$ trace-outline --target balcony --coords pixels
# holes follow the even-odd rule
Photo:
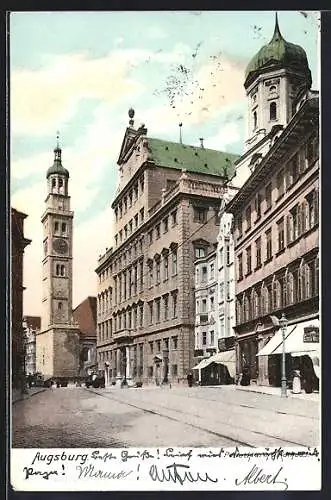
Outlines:
[[[131,329],[121,329],[123,330],[119,330],[113,333],[113,340],[119,343],[131,343],[133,340],[133,335],[134,331]]]

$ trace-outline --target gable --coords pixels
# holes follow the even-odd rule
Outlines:
[[[139,129],[135,129],[130,127],[127,127],[122,143],[119,156],[117,161],[118,165],[120,165],[126,162],[133,152],[134,148],[138,141],[141,136],[147,133],[147,129],[142,125]]]

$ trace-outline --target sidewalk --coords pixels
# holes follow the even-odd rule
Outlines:
[[[281,387],[274,387],[254,385],[248,386],[234,386],[236,390],[252,392],[277,396],[281,397]],[[287,398],[295,398],[303,400],[307,400],[319,402],[320,398],[320,393],[316,392],[309,394],[305,393],[304,390],[299,394],[294,394],[289,388],[287,391]]]
[[[12,404],[17,403],[15,402],[30,398],[34,395],[44,391],[48,389],[47,388],[41,387],[32,387],[27,389],[27,393],[22,395],[21,390],[17,389],[13,389],[12,392]]]

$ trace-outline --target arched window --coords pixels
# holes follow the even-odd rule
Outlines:
[[[65,266],[63,265],[61,265],[61,276],[65,276]]]
[[[52,178],[52,187],[53,189],[56,185],[56,179],[54,178]]]
[[[289,305],[294,303],[294,278],[292,273],[290,272],[289,271],[287,280],[288,284],[288,295],[287,293],[288,303]]]
[[[271,102],[270,105],[270,120],[276,120],[277,118],[277,107],[276,102]]]
[[[62,302],[58,302],[58,310],[62,310],[62,306],[63,306]]]
[[[59,188],[63,187],[63,179],[61,178],[59,178]]]
[[[255,130],[257,127],[257,113],[255,110],[253,113],[253,129]]]
[[[277,90],[275,85],[271,85],[273,86],[270,86],[269,91],[269,93],[273,93],[277,91],[275,90]]]
[[[56,264],[56,275],[59,276],[60,274],[60,265],[58,264]]]

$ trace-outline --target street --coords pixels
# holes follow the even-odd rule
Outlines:
[[[317,401],[301,400],[236,390],[233,386],[211,387],[150,387],[134,389],[91,389],[73,387],[48,389],[13,405],[12,416],[12,447],[72,448],[151,447],[173,446],[190,447],[219,447],[247,446],[254,447],[277,446],[313,446],[319,444],[319,405]]]

